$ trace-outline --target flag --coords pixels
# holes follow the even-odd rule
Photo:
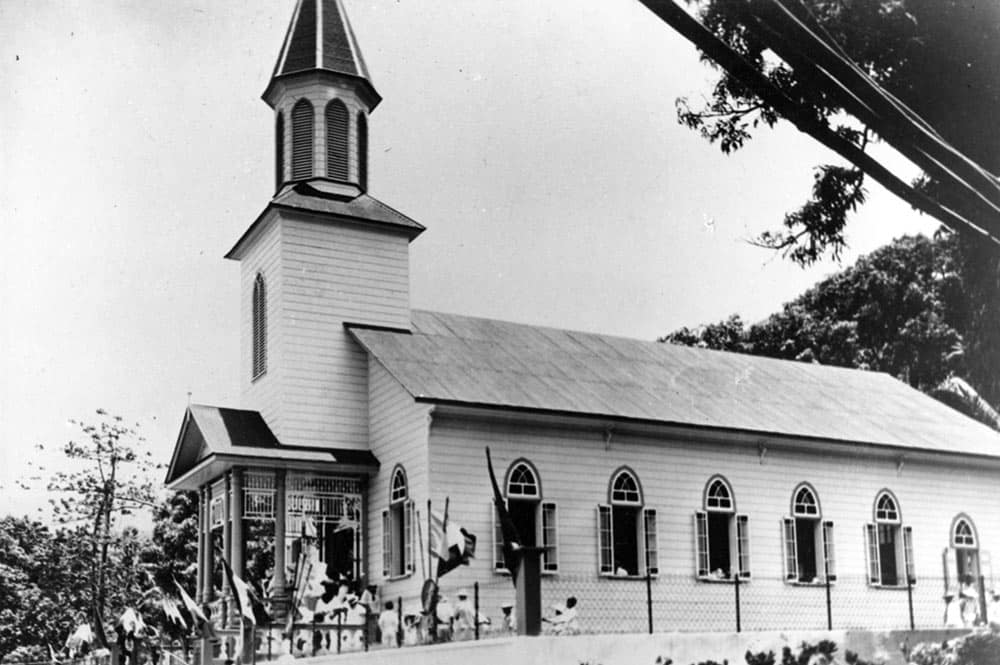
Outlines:
[[[201,609],[187,593],[175,578],[174,583],[179,593],[184,608],[191,617],[192,624],[202,631],[203,635],[210,637],[214,637],[214,629],[211,622]]]
[[[489,447],[486,447],[486,453],[488,472],[493,490],[495,507],[500,520],[501,532],[503,540],[503,550],[504,562],[511,575],[511,579],[516,586],[517,571],[520,564],[522,546],[517,529],[507,510],[506,504],[496,479],[492,464]]]
[[[438,559],[437,577],[441,576],[461,565],[468,565],[470,559],[474,557],[476,541],[476,536],[472,534],[453,521],[447,521],[447,503],[444,517],[435,511],[430,511],[430,550]]]
[[[179,626],[183,630],[187,629],[188,625],[180,611],[176,601],[164,593],[161,597],[161,602],[163,611],[168,623]]]
[[[251,597],[252,591],[247,583],[234,573],[229,563],[224,557],[222,561],[227,579],[228,579],[230,588],[233,592],[235,601],[240,612],[252,625],[256,625],[256,618],[253,610],[253,606]]]

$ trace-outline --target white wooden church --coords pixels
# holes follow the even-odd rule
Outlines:
[[[483,447],[490,446],[510,511],[526,544],[543,546],[543,593],[562,579],[590,580],[580,598],[581,615],[615,592],[641,591],[648,572],[657,604],[678,607],[677,627],[713,628],[713,616],[697,614],[695,606],[732,595],[732,578],[739,575],[745,594],[808,615],[818,587],[830,578],[840,594],[851,594],[856,621],[880,626],[886,604],[904,604],[907,585],[939,619],[944,594],[966,574],[992,579],[987,552],[1000,549],[1000,435],[887,375],[410,309],[408,249],[425,227],[377,199],[368,175],[368,117],[381,102],[340,0],[299,0],[263,100],[274,110],[276,192],[227,253],[241,268],[241,405],[191,405],[185,414],[165,482],[170,489],[196,490],[200,500],[199,601],[219,597],[212,543],[215,538],[238,575],[244,573],[245,534],[251,521],[272,522],[276,542],[273,586],[287,608],[295,545],[305,525],[317,532],[322,559],[335,571],[377,585],[381,596],[416,604],[425,575],[427,501],[440,510],[449,496],[451,518],[479,536],[474,562],[449,574],[454,584],[482,583],[487,613],[513,594],[497,544]]]

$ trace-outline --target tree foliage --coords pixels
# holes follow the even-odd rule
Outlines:
[[[1000,61],[1000,5],[956,0],[803,0],[814,18],[862,69],[926,120],[946,141],[993,173],[1000,173],[1000,142],[996,141],[994,116],[1000,107],[1000,77],[996,77],[996,63]],[[974,234],[962,232],[955,240],[952,268],[961,276],[963,289],[948,306],[962,311],[951,323],[962,332],[970,383],[992,403],[1000,403],[1000,250]],[[828,254],[838,258],[846,245],[845,228],[850,214],[865,202],[864,178],[856,165],[826,164],[817,167],[811,196],[796,210],[786,213],[780,228],[761,234],[755,242],[777,250],[801,265],[809,264]],[[703,24],[792,99],[800,101],[817,119],[863,150],[878,138],[869,128],[846,115],[819,79],[796,71],[767,50],[745,15],[745,3],[726,0],[693,0]],[[774,126],[779,121],[775,111],[724,70],[720,72],[707,101],[697,108],[683,98],[677,104],[679,121],[729,153],[744,146],[758,129]],[[963,212],[971,206],[964,194],[923,176],[918,182],[921,189],[951,209]],[[905,333],[911,336],[936,335],[937,320],[916,321]],[[912,347],[913,340],[900,342],[902,347]],[[850,329],[839,331],[850,338]]]

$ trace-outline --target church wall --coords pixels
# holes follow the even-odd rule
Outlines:
[[[402,466],[407,477],[409,496],[415,503],[415,518],[422,520],[420,528],[426,538],[426,499],[428,495],[428,463],[427,438],[429,423],[429,407],[415,403],[398,382],[376,360],[370,360],[370,436],[372,452],[381,463],[379,472],[369,480],[368,506],[367,551],[368,578],[381,588],[383,600],[394,599],[399,596],[414,597],[418,595],[424,578],[420,566],[421,555],[426,563],[426,549],[415,547],[415,574],[391,580],[383,576],[383,546],[382,513],[389,505],[390,481],[397,464]]]
[[[344,321],[402,328],[409,328],[408,243],[405,236],[359,226],[322,224],[299,218],[284,218],[282,232],[283,323],[285,327],[282,354],[282,423],[279,438],[285,444],[357,448],[368,448],[368,357],[344,330]]]
[[[905,589],[880,589],[867,586],[864,524],[871,522],[875,494],[887,487],[897,496],[904,525],[912,526],[917,580],[914,596],[918,624],[938,625],[943,614],[943,553],[955,515],[965,512],[976,523],[982,549],[1000,553],[1000,518],[993,488],[1000,473],[980,467],[907,461],[899,471],[896,457],[858,454],[819,453],[787,449],[772,441],[762,461],[756,442],[738,444],[720,435],[715,441],[696,443],[666,436],[613,433],[610,448],[606,450],[604,429],[542,426],[508,422],[435,416],[430,436],[431,494],[436,504],[451,496],[451,516],[478,536],[477,557],[470,567],[449,574],[448,587],[484,584],[484,606],[494,608],[511,596],[511,585],[492,571],[491,495],[483,449],[490,445],[499,482],[514,459],[525,457],[538,469],[544,501],[557,501],[560,574],[542,579],[546,605],[573,593],[581,598],[582,612],[613,597],[633,598],[637,621],[645,625],[645,585],[643,580],[598,579],[597,503],[606,503],[611,474],[623,464],[632,468],[641,482],[646,507],[657,508],[660,578],[653,582],[654,605],[681,629],[731,629],[733,585],[695,581],[694,511],[701,509],[705,483],[715,474],[723,474],[733,487],[737,512],[749,514],[751,580],[743,586],[744,626],[761,629],[794,626],[825,627],[825,605],[822,587],[789,585],[784,581],[781,519],[789,514],[792,490],[802,481],[810,483],[818,493],[823,519],[835,522],[836,582],[834,586],[834,620],[873,627],[898,625],[906,619],[907,601]]]
[[[259,411],[274,432],[280,433],[282,422],[282,413],[280,401],[282,361],[281,354],[283,333],[281,311],[282,294],[281,245],[281,228],[277,222],[268,222],[262,225],[260,233],[241,260],[240,349],[240,377],[243,408]],[[256,379],[252,378],[252,302],[254,281],[257,273],[262,273],[266,283],[267,357],[267,371]]]

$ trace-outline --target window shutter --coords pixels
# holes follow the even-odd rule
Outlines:
[[[784,546],[785,576],[787,580],[798,580],[796,529],[795,520],[790,518],[783,518],[782,522],[783,542]]]
[[[875,585],[881,584],[881,571],[877,533],[877,528],[875,524],[866,524],[864,528],[867,557],[869,573],[869,583]]]
[[[359,183],[362,190],[367,190],[368,176],[368,132],[366,116],[360,112],[357,117],[357,135],[358,157]]]
[[[404,567],[407,572],[412,573],[415,569],[415,560],[413,547],[414,543],[413,533],[414,527],[414,501],[408,500],[404,506]]]
[[[292,180],[310,178],[313,174],[313,107],[307,100],[303,99],[294,106],[292,112]]]
[[[994,581],[993,574],[990,551],[980,550],[979,553],[980,573],[984,579],[985,588],[991,593],[996,589]],[[994,617],[994,619],[1000,620],[1000,617]]]
[[[912,527],[907,526],[902,529],[904,552],[904,558],[906,575],[909,583],[916,583],[914,559],[913,554],[912,531]]]
[[[822,525],[823,551],[825,575],[829,581],[836,581],[836,572],[834,542],[833,534],[834,524],[832,521],[824,521]]]
[[[949,589],[957,589],[959,585],[957,578],[957,553],[955,549],[951,547],[946,547],[942,552],[944,579],[944,591],[947,593]]]
[[[695,539],[696,573],[697,577],[706,577],[709,573],[707,513],[699,511],[694,514]]]
[[[542,572],[558,572],[557,509],[555,502],[545,502],[541,504],[542,516],[542,545],[545,549],[542,555]]]
[[[491,502],[490,507],[492,517],[493,529],[493,560],[494,570],[500,572],[508,572],[505,564],[503,552],[503,536],[501,527],[501,523],[496,505]]]
[[[602,504],[597,506],[598,516],[599,569],[600,574],[614,574],[613,534],[613,525],[611,517],[611,506]]]
[[[748,521],[748,516],[744,514],[740,515],[736,515],[737,537],[737,551],[738,571],[739,577],[748,578],[751,576],[750,569],[750,555],[749,544]]]
[[[383,541],[383,577],[389,577],[391,572],[392,556],[392,545],[390,516],[388,510],[383,510],[382,515]]]
[[[656,511],[655,509],[643,509],[643,519],[645,546],[645,558],[646,570],[648,574],[654,576],[658,574],[658,553]]]
[[[276,189],[280,188],[284,180],[284,126],[283,115],[280,110],[277,115],[276,124],[276,148],[275,157]]]
[[[327,161],[327,176],[334,179],[344,181],[348,180],[348,111],[343,102],[338,99],[334,99],[326,106]]]

